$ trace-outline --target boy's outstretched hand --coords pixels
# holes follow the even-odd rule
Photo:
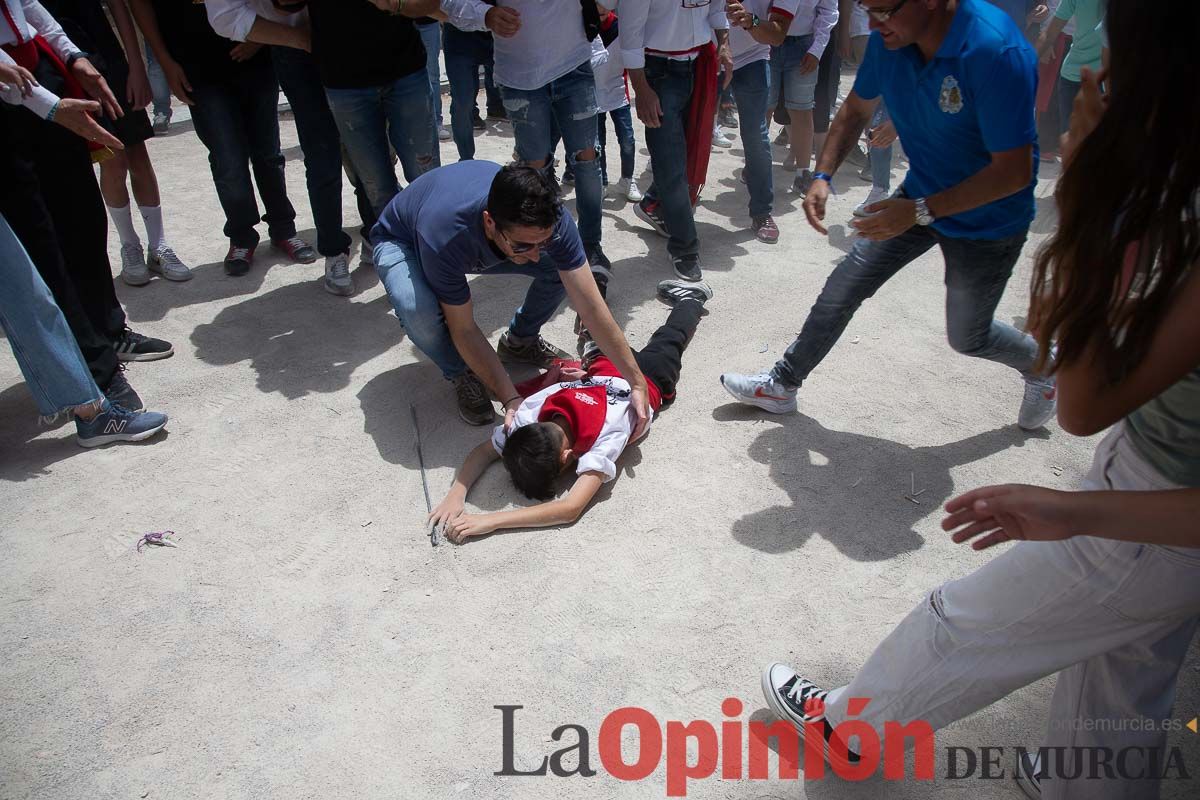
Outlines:
[[[464,506],[464,498],[458,497],[453,490],[430,512],[427,522],[435,527],[444,525],[454,518],[462,514]]]
[[[456,544],[463,544],[467,538],[485,535],[493,532],[497,527],[492,521],[492,514],[469,514],[461,513],[454,518],[447,522],[444,532],[446,538]]]

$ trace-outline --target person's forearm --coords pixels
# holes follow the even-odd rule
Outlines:
[[[145,72],[146,68],[144,58],[132,17],[125,0],[108,0],[107,4],[116,27],[121,44],[125,52],[126,59],[131,69]]]
[[[304,49],[301,41],[302,33],[300,29],[257,16],[246,37],[246,41],[267,45],[273,45]]]
[[[1016,193],[1029,185],[1032,177],[1032,148],[1029,148],[1028,164],[1016,167],[1008,161],[1000,162],[994,159],[989,165],[960,183],[926,198],[928,208],[936,219],[952,216],[974,209]]]
[[[1039,57],[1043,56],[1046,50],[1054,45],[1065,26],[1065,21],[1055,17],[1041,34],[1036,45],[1036,50]]]
[[[490,513],[489,520],[495,524],[496,529],[505,529],[547,527],[572,523],[578,518],[580,512],[567,499],[562,498],[527,507]]]
[[[155,12],[149,0],[129,0],[131,11],[138,28],[160,64],[173,62],[174,60],[166,46],[159,29]]]
[[[746,29],[752,39],[760,43],[775,46],[781,44],[786,38],[789,25],[786,19],[773,16],[767,20],[761,20],[759,26]]]
[[[716,38],[717,44],[719,48],[728,46],[729,31],[726,29],[716,29],[714,32]]]
[[[861,100],[857,103],[845,102],[835,116],[830,126],[825,144],[817,160],[816,171],[833,175],[853,149],[870,121],[874,108],[874,104]]]
[[[582,272],[583,267],[566,274],[566,287],[571,303],[578,313],[583,323],[604,354],[609,358],[633,388],[646,388],[646,381],[622,332],[613,318],[590,273]],[[576,280],[576,275],[581,275],[582,279]]]
[[[1177,547],[1200,548],[1200,488],[1151,491],[1100,491],[1068,493],[1072,503],[1078,505],[1078,534],[1117,540]]]
[[[475,326],[472,331],[460,332],[451,327],[451,335],[455,345],[465,362],[493,393],[496,399],[502,403],[519,396],[508,374],[505,370],[495,351],[479,329]]]
[[[499,458],[490,439],[472,450],[464,461],[457,473],[447,496],[460,501],[464,501],[470,489],[492,463]]]

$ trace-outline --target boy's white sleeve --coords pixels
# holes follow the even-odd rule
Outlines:
[[[581,474],[593,471],[603,473],[605,483],[615,478],[617,471],[616,461],[620,456],[629,440],[630,430],[623,426],[614,426],[603,431],[597,439],[590,450],[578,459],[576,473]]]

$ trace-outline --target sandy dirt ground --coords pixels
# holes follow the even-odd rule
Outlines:
[[[828,274],[852,243],[846,221],[869,187],[847,171],[830,206],[828,240],[807,228],[787,172],[775,169],[779,245],[760,245],[748,230],[740,145],[715,154],[698,216],[706,277],[717,293],[686,356],[678,401],[622,460],[622,471],[578,524],[564,529],[505,533],[460,546],[429,547],[409,406],[417,407],[435,503],[466,452],[488,433],[458,420],[450,386],[405,337],[371,267],[354,269],[358,292],[348,301],[321,290],[321,265],[294,266],[264,246],[249,277],[225,277],[221,214],[202,147],[186,122],[149,144],[163,187],[169,241],[197,273],[190,284],[117,285],[133,328],[174,342],[173,359],[130,367],[129,376],[150,407],[170,413],[169,434],[143,444],[88,451],[76,446],[72,425],[44,429],[7,347],[0,358],[0,798],[653,798],[667,793],[663,765],[641,782],[621,782],[602,771],[596,748],[601,721],[620,706],[644,707],[660,720],[721,722],[724,698],[742,700],[741,724],[766,718],[758,670],[781,659],[828,686],[848,680],[882,637],[939,582],[965,574],[994,557],[952,544],[938,526],[940,504],[958,492],[985,484],[1018,481],[1073,488],[1088,468],[1095,440],[1015,428],[1021,381],[1007,368],[955,355],[945,341],[941,258],[930,253],[903,271],[857,314],[843,338],[801,391],[799,415],[776,417],[734,405],[717,382],[721,371],[767,368],[792,340]],[[667,314],[653,287],[671,273],[664,245],[620,200],[604,202],[604,245],[616,268],[609,303],[634,348],[641,345]],[[1011,780],[867,782],[723,779],[715,776],[687,786],[692,798],[1015,798]],[[1015,748],[1041,741],[1051,679],[1034,684],[938,734],[940,776],[946,747],[1005,747],[1007,771]],[[500,705],[516,705],[515,766],[529,770],[560,746],[550,735],[558,725],[579,724],[590,733],[591,778],[503,777]],[[473,279],[479,324],[495,340],[524,293],[526,279],[496,276]],[[1022,323],[1033,251],[1053,226],[1052,181],[1042,180],[1033,237],[999,309],[1001,319]],[[294,123],[282,122],[289,188],[303,235],[313,235]],[[469,507],[494,511],[520,502],[498,466],[470,494]],[[1175,716],[1187,721],[1200,709],[1200,664],[1195,647],[1181,677]],[[479,156],[504,162],[512,148],[510,127],[494,123],[478,138]],[[565,306],[543,333],[570,349],[573,312]],[[173,530],[179,547],[135,552],[142,533]],[[1170,736],[1200,774],[1200,738],[1185,730]],[[1174,781],[1163,796],[1196,797],[1196,783]],[[348,186],[345,219],[355,219]],[[114,231],[109,256],[120,264]]]

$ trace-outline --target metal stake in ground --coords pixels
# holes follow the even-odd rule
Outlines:
[[[410,403],[410,408],[415,435],[416,447],[421,478],[428,516],[432,510],[423,457],[419,425],[415,405]],[[438,528],[430,523],[428,534],[431,546],[436,547],[438,543]]]

